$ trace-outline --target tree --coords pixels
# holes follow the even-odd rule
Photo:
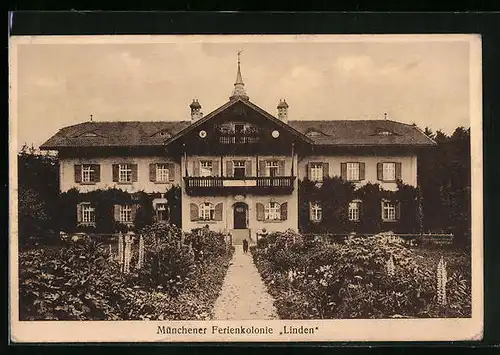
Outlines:
[[[57,205],[59,190],[59,166],[57,157],[47,153],[43,154],[32,146],[28,147],[25,143],[18,155],[18,193],[19,215],[19,240],[21,244],[26,244],[33,238],[40,240],[50,241],[55,239],[55,232],[57,229]]]

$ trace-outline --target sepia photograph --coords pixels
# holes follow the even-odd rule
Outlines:
[[[12,341],[31,342],[134,341],[263,341],[466,340],[482,338],[482,276],[481,38],[473,35],[181,36],[11,37],[10,50],[10,280]]]

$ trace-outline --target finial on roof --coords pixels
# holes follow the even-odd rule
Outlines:
[[[93,116],[94,115],[90,114],[90,122],[93,122]]]
[[[245,90],[240,67],[240,56],[243,50],[239,50],[237,53],[238,60],[237,63],[237,73],[236,80],[234,84],[234,88],[230,97],[230,100],[234,100],[240,98],[246,100],[250,99],[249,98]]]
[[[384,112],[384,119],[387,120],[387,112]]]

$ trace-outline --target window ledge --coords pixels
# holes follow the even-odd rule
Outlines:
[[[198,224],[216,224],[221,221],[209,220],[196,220],[198,221],[194,221]]]
[[[261,222],[266,223],[282,223],[286,221],[287,220],[264,220]]]
[[[170,184],[173,182],[171,181],[164,181],[166,182],[160,181],[154,181],[154,184],[162,184],[162,185],[166,184]]]
[[[95,185],[98,183],[96,182],[81,182],[78,184],[83,185]]]
[[[133,182],[118,182],[120,181],[116,182],[118,185],[133,185]]]
[[[76,225],[78,226],[89,227],[95,227],[96,225],[96,223],[94,222],[80,222]]]
[[[393,219],[395,220],[391,219],[382,219],[382,222],[394,223],[399,221],[395,219]]]

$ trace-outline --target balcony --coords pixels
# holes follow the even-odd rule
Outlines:
[[[241,132],[237,133],[233,132],[225,132],[223,133],[219,133],[217,137],[218,139],[218,143],[223,144],[255,144],[260,142],[260,134],[253,132]]]
[[[225,195],[243,193],[250,193],[259,195],[278,194],[287,194],[292,192],[294,187],[295,176],[281,176],[277,177],[192,177],[184,177],[186,193],[189,195],[195,195],[199,196],[208,195]]]

